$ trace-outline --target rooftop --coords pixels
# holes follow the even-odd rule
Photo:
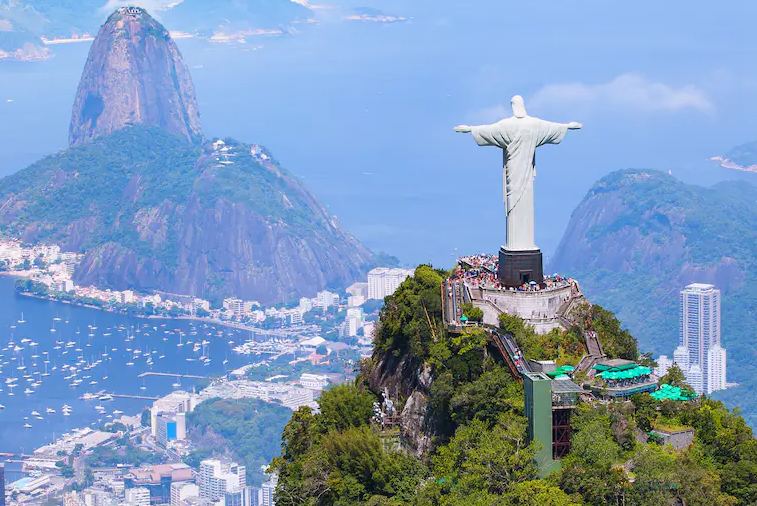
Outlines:
[[[175,463],[131,469],[127,476],[131,477],[136,484],[159,484],[161,476],[168,475],[172,475],[172,481],[189,481],[193,479],[192,469],[187,465],[182,463]]]
[[[701,283],[694,283],[687,285],[683,292],[704,292],[711,291],[716,289],[714,285]]]

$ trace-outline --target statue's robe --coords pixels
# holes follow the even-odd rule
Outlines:
[[[495,146],[503,149],[504,160],[503,167],[503,195],[507,220],[506,241],[505,248],[510,251],[525,251],[538,250],[534,238],[534,197],[533,184],[536,173],[535,168],[535,151],[537,147],[547,144],[559,144],[567,132],[567,125],[545,121],[534,117],[526,116],[522,118],[510,117],[491,125],[477,126],[472,127],[472,133],[479,146]]]

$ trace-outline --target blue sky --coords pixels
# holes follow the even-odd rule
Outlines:
[[[504,240],[499,153],[451,130],[457,124],[493,121],[508,113],[510,96],[523,94],[530,114],[556,121],[584,122],[584,130],[570,133],[560,146],[545,147],[539,152],[536,188],[537,242],[548,255],[556,248],[571,212],[596,179],[614,170],[631,167],[661,169],[692,183],[709,184],[724,178],[754,178],[719,168],[707,160],[741,143],[757,139],[757,73],[750,64],[757,59],[756,5],[746,1],[696,6],[679,1],[618,3],[603,2],[403,1],[338,0],[341,7],[370,6],[411,18],[407,23],[385,26],[340,21],[336,10],[316,10],[321,26],[304,29],[300,36],[262,40],[262,51],[248,52],[189,41],[179,41],[196,85],[205,133],[265,144],[288,169],[300,176],[322,202],[369,247],[398,255],[407,265],[425,261],[448,267],[459,251],[495,251]],[[65,146],[71,104],[87,47],[64,47],[54,61],[33,66],[0,66],[0,172],[7,173]]]

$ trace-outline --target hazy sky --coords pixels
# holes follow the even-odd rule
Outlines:
[[[369,247],[398,255],[408,265],[427,260],[446,267],[460,249],[495,251],[504,240],[501,194],[501,156],[497,150],[477,147],[471,138],[451,131],[456,124],[491,122],[509,114],[509,97],[523,94],[530,114],[556,121],[581,121],[585,129],[569,133],[562,145],[542,148],[537,156],[538,174],[536,185],[537,242],[548,254],[555,250],[572,210],[595,181],[611,171],[629,167],[660,169],[691,182],[710,183],[723,178],[752,177],[719,168],[706,159],[757,137],[757,72],[750,64],[757,59],[756,3],[744,1],[692,6],[681,1],[619,3],[602,1],[546,2],[391,0],[338,0],[342,9],[316,9],[321,24],[292,37],[251,40],[249,45],[263,44],[261,51],[246,51],[193,41],[179,41],[196,85],[205,133],[265,144],[288,169],[300,176],[328,208]],[[0,64],[0,173],[9,173],[50,152],[64,148],[72,100],[88,48],[80,46],[57,49],[55,61],[24,66]],[[410,22],[386,26],[340,21],[349,6],[370,6],[410,18]]]

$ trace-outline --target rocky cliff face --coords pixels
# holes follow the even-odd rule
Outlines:
[[[433,378],[428,364],[422,363],[407,354],[399,358],[395,353],[389,352],[379,356],[374,356],[375,360],[371,365],[368,375],[368,383],[371,390],[378,396],[386,394],[391,399],[405,399],[401,414],[401,434],[410,452],[419,457],[427,457],[433,448],[433,438],[436,434],[436,423],[429,405]]]
[[[200,141],[201,137],[198,107],[190,75],[177,46],[164,27],[154,20],[145,10],[138,8],[120,8],[110,16],[99,32],[92,45],[75,100],[69,134],[70,145],[75,146],[99,136],[107,135],[128,125],[143,124],[159,127],[190,142]]]

